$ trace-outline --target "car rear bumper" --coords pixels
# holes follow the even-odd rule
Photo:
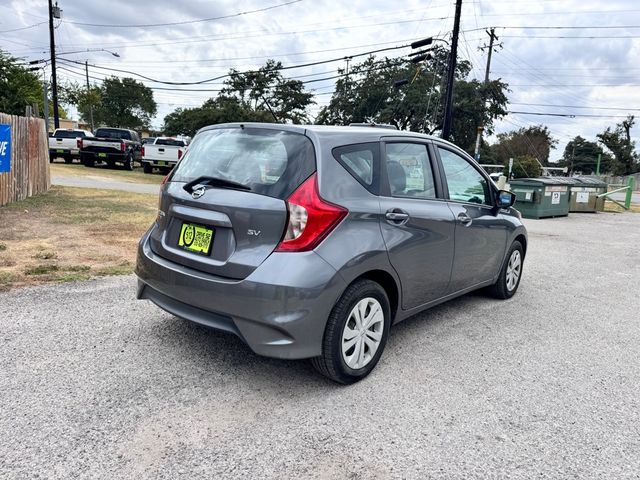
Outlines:
[[[52,155],[68,155],[78,157],[80,153],[78,149],[56,148],[49,148],[49,154]]]
[[[215,276],[174,263],[159,256],[151,250],[148,240],[149,231],[140,242],[136,270],[138,281],[137,298],[150,300],[164,310],[179,317],[216,329],[236,334],[257,354],[276,358],[297,359],[314,357],[321,354],[321,346],[326,322],[332,308],[346,286],[341,276],[315,252],[295,253],[274,253],[248,277],[242,280],[234,280]]]
[[[128,156],[127,152],[116,151],[112,152],[105,152],[99,151],[97,152],[85,150],[81,150],[80,153],[81,157],[86,158],[104,159],[108,159],[118,161],[124,161]]]
[[[174,166],[177,162],[177,160],[161,160],[145,158],[142,158],[141,162],[142,164],[146,164],[154,166]]]

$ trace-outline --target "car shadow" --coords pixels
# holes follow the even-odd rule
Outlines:
[[[164,348],[171,349],[171,353],[187,365],[197,365],[206,371],[217,372],[222,371],[233,376],[235,380],[266,390],[281,390],[285,388],[289,393],[307,396],[311,393],[339,386],[317,373],[308,360],[280,360],[257,355],[235,335],[215,330],[163,313],[163,318],[153,324],[151,334],[163,340]],[[398,351],[397,347],[408,341],[425,341],[437,331],[447,330],[447,322],[451,323],[452,330],[460,326],[460,322],[456,320],[464,310],[473,309],[474,305],[491,301],[480,290],[449,301],[413,316],[392,327],[387,345],[378,369],[388,361],[403,361],[403,357],[411,354],[410,350]],[[466,315],[462,322],[472,322]]]

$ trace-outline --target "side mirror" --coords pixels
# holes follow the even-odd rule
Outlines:
[[[516,200],[516,195],[510,191],[504,190],[499,190],[497,193],[497,207],[506,209],[514,205]]]

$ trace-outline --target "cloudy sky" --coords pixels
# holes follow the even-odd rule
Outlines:
[[[120,69],[165,82],[195,82],[226,74],[231,67],[241,70],[257,68],[269,58],[280,60],[285,67],[340,58],[386,47],[401,46],[426,36],[448,36],[453,28],[454,0],[407,0],[401,3],[378,0],[171,0],[138,1],[124,0],[58,0],[64,17],[56,23],[56,43],[60,57],[88,63],[92,83],[111,75],[136,76],[107,69]],[[592,139],[603,129],[640,110],[640,3],[636,0],[463,0],[459,56],[472,62],[474,77],[483,78],[487,52],[479,49],[488,39],[485,28],[495,27],[501,46],[493,56],[490,75],[510,84],[509,100],[511,113],[498,124],[498,132],[541,123],[548,125],[559,144],[551,159],[559,158],[567,141],[577,135]],[[0,48],[29,61],[48,57],[47,2],[43,0],[0,0]],[[159,128],[165,115],[176,108],[198,106],[221,87],[221,79],[194,86],[168,85],[137,77],[152,89],[160,110],[153,124]],[[311,81],[334,75],[346,62],[338,61],[287,70],[285,75],[308,82],[305,86],[317,94],[313,114],[330,100],[334,80]],[[84,67],[68,62],[59,62],[58,79],[84,81]],[[390,56],[407,55],[409,47],[385,52]],[[100,49],[118,53],[118,58]],[[640,130],[637,126],[632,132],[636,136]]]

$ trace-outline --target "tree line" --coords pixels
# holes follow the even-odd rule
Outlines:
[[[309,116],[309,108],[315,104],[316,94],[308,90],[303,81],[284,77],[282,63],[271,59],[256,71],[244,72],[231,69],[218,95],[193,108],[177,108],[165,117],[162,131],[168,135],[193,135],[202,127],[217,123],[250,121],[305,124],[309,123],[345,125],[363,122],[395,125],[398,129],[438,135],[445,115],[443,102],[448,50],[438,46],[432,49],[430,59],[418,66],[403,58],[378,58],[371,56],[347,69],[338,69],[335,86],[328,104],[322,107],[314,119]],[[158,109],[151,88],[132,78],[112,77],[88,88],[75,82],[66,82],[59,87],[61,104],[76,108],[81,120],[88,122],[93,114],[94,124],[148,130]],[[470,77],[472,66],[467,60],[460,60],[454,73],[454,101],[453,142],[471,154],[474,150],[477,126],[484,125],[485,137],[493,135],[496,122],[507,115],[508,85],[499,79],[484,83]],[[635,123],[634,117],[630,116],[618,124],[608,127],[591,140],[576,135],[566,146],[561,159],[554,165],[565,167],[572,172],[591,173],[595,171],[598,154],[601,158],[601,172],[628,174],[640,170],[638,153],[630,132]],[[550,166],[550,153],[558,143],[545,125],[533,125],[497,135],[494,142],[483,141],[480,150],[482,163],[507,165],[513,157],[515,176],[537,176],[541,171],[541,165]],[[0,112],[24,115],[25,106],[37,104],[42,112],[43,100],[42,84],[36,74],[23,66],[14,58],[0,50]]]

